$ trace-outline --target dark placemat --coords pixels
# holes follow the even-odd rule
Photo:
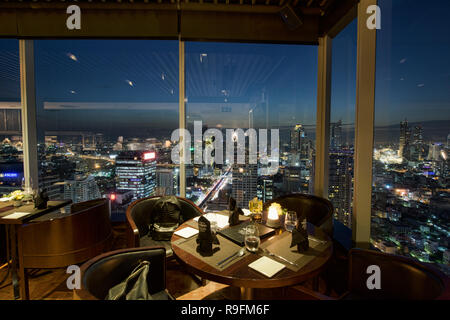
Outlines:
[[[15,209],[15,208],[17,208],[12,205],[7,205],[9,206],[1,207],[0,209],[0,213],[1,213]]]
[[[190,220],[184,223],[191,227],[198,229],[198,222],[193,219]],[[229,216],[229,211],[227,210],[222,210],[224,211],[216,212],[215,213],[215,214],[220,215]],[[250,219],[251,218],[243,215],[240,215],[239,218],[241,222],[245,221]],[[228,228],[230,226],[228,226],[224,228]]]
[[[280,235],[275,237],[270,241],[266,242],[261,245],[261,248],[267,249],[271,253],[278,255],[288,260],[297,264],[299,266],[295,266],[284,261],[276,257],[264,254],[260,251],[261,255],[266,255],[271,258],[279,262],[284,264],[289,269],[295,272],[299,271],[303,267],[313,260],[315,258],[320,255],[331,245],[331,241],[325,241],[324,243],[312,240],[317,238],[309,236],[309,250],[303,253],[299,253],[297,250],[297,246],[290,248],[292,236],[291,232],[285,232]]]
[[[209,265],[220,271],[224,270],[240,260],[251,253],[246,250],[243,256],[237,258],[233,257],[233,261],[229,262],[225,262],[221,267],[216,264],[221,261],[242,249],[243,248],[235,244],[222,236],[218,235],[220,245],[213,245],[213,250],[220,247],[220,250],[216,251],[212,256],[208,257],[203,257],[196,251],[197,247],[197,243],[196,242],[197,236],[194,236],[188,239],[180,239],[173,242],[172,244],[189,253]]]

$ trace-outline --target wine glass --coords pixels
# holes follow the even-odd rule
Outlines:
[[[290,232],[296,227],[297,219],[297,213],[294,211],[289,211],[286,213],[285,220],[285,229]]]
[[[254,253],[258,251],[260,243],[259,230],[257,224],[252,224],[248,225],[245,231],[245,245],[248,251]]]

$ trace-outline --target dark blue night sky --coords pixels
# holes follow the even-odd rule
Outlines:
[[[38,126],[41,131],[80,130],[104,132],[112,135],[129,134],[152,135],[152,130],[175,129],[178,125],[178,41],[134,40],[36,40],[35,44]],[[298,123],[314,126],[316,117],[317,46],[187,42],[186,47],[186,91],[188,120],[203,120],[208,126],[245,127],[251,109],[255,126],[285,127]],[[376,125],[395,124],[406,118],[410,121],[450,120],[450,29],[447,16],[450,11],[450,1],[433,1],[430,6],[418,1],[394,0],[381,0],[380,4],[382,12],[382,28],[377,35]],[[341,120],[348,125],[354,124],[356,61],[356,20],[333,41],[333,68],[331,121]],[[3,39],[0,43],[0,101],[16,101],[20,99],[18,70],[18,41]]]

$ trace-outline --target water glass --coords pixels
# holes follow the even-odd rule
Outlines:
[[[297,219],[297,213],[294,211],[289,211],[286,213],[285,220],[285,229],[290,232],[296,227]]]
[[[260,243],[259,230],[257,225],[255,224],[252,224],[248,225],[245,231],[245,245],[248,251],[253,252],[253,253],[258,251]]]
[[[211,214],[208,214],[208,219],[210,222],[211,232],[212,234],[216,234],[217,233],[218,225],[217,219],[217,215],[213,213],[209,213]]]

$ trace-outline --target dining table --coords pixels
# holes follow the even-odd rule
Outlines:
[[[326,267],[333,253],[333,244],[328,235],[319,228],[310,223],[306,223],[306,228],[308,232],[309,250],[299,253],[296,246],[291,246],[292,234],[283,227],[276,228],[270,236],[261,239],[258,251],[251,253],[244,246],[217,233],[218,244],[214,245],[213,254],[209,256],[204,256],[198,251],[197,235],[192,235],[192,229],[198,229],[198,222],[192,219],[181,224],[172,236],[171,243],[175,257],[186,269],[204,279],[240,288],[240,300],[251,300],[254,296],[254,289],[261,288],[274,288],[287,287],[299,284],[311,279],[316,280],[318,276]],[[273,274],[252,267],[262,263],[269,264],[269,269],[276,265],[283,269]],[[240,223],[244,223],[250,217],[241,217]],[[228,215],[228,210],[215,214]],[[186,228],[191,228],[181,232]]]
[[[34,202],[26,203],[20,206],[15,206],[13,201],[0,201],[0,224],[5,225],[6,231],[7,263],[11,271],[14,299],[29,300],[29,292],[27,276],[23,261],[23,247],[22,226],[31,221],[39,218],[49,213],[54,212],[71,204],[73,200],[57,200],[48,202],[45,208],[35,208]]]

